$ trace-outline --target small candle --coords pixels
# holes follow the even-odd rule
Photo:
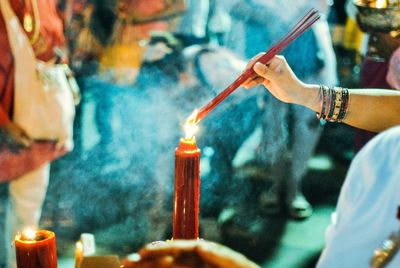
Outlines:
[[[377,0],[376,3],[376,8],[385,8],[387,7],[387,3],[386,0]]]
[[[83,246],[81,241],[77,241],[79,242],[76,242],[75,259],[75,268],[79,268],[81,265],[83,258]]]
[[[16,259],[18,268],[57,268],[56,241],[55,235],[52,231],[42,230],[35,231],[31,230],[27,230],[22,233],[17,234],[15,238]]]
[[[369,6],[373,8],[379,8],[377,9],[386,8],[388,5],[387,0],[377,0],[373,1],[367,1],[369,2]]]
[[[186,135],[186,137],[181,139],[178,147],[175,151],[175,165],[174,188],[174,202],[173,225],[173,239],[197,239],[199,235],[198,231],[199,223],[199,208],[200,186],[200,151],[196,144],[195,137],[190,133]]]

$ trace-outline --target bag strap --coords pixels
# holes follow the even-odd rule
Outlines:
[[[32,130],[27,129],[27,124],[26,115],[32,110],[34,106],[27,107],[25,99],[34,94],[45,94],[44,91],[37,90],[44,87],[38,75],[37,68],[37,60],[33,49],[26,34],[21,25],[19,20],[11,6],[9,0],[0,0],[0,7],[6,27],[8,38],[14,61],[14,87],[13,114],[12,121],[26,130],[29,136],[33,136]]]
[[[40,18],[38,3],[38,0],[29,0],[32,6],[33,18],[29,15],[25,14],[23,20],[23,24],[24,28],[27,32],[31,32],[33,29],[32,37],[31,35],[30,40],[31,44],[35,44],[38,40],[39,39],[41,23]],[[31,31],[30,31],[26,28],[31,28]]]
[[[12,8],[10,4],[9,0],[2,0],[0,3],[0,7],[5,23],[8,37],[10,45],[14,59],[20,56],[19,50],[22,49],[26,50],[23,57],[29,57],[29,59],[25,58],[24,60],[32,60],[36,63],[36,57],[32,47],[29,41],[28,37],[22,27],[18,18]]]

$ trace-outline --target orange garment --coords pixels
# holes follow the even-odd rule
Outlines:
[[[168,1],[162,0],[121,0],[119,9],[123,12],[120,12],[120,16],[146,17],[150,17],[156,14],[161,14],[164,10],[168,8]],[[168,29],[168,23],[165,21],[154,21],[151,22],[133,25],[130,27],[134,30],[130,33],[135,35],[136,40],[149,39],[151,31],[164,31]]]
[[[100,72],[103,79],[107,81],[121,85],[130,85],[134,83],[138,74],[143,58],[145,48],[141,43],[142,40],[148,40],[151,36],[151,32],[164,31],[168,30],[168,23],[165,21],[155,21],[137,24],[125,23],[123,20],[124,17],[129,16],[145,17],[160,13],[167,7],[166,0],[122,0],[119,7],[120,11],[118,14],[119,18],[115,24],[111,44],[105,47],[100,57]]]
[[[56,9],[56,0],[28,0],[26,6],[24,1],[16,0],[9,0],[13,9],[20,20],[21,24],[25,14],[29,14],[34,18],[31,1],[37,1],[39,11],[40,23],[40,32],[39,37],[33,45],[37,58],[44,61],[47,61],[54,57],[54,47],[62,47],[64,44],[63,25]],[[14,67],[13,58],[7,35],[7,31],[5,25],[2,15],[0,13],[0,126],[4,125],[10,121],[12,117],[13,101],[14,73]]]

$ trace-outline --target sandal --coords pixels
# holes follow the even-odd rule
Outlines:
[[[302,194],[296,194],[295,198],[292,201],[287,208],[289,216],[293,218],[293,219],[302,220],[307,218],[311,216],[313,212],[312,206],[310,204]]]

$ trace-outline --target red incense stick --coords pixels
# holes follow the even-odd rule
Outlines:
[[[311,9],[302,19],[298,21],[286,35],[278,42],[273,46],[262,56],[257,61],[266,64],[276,55],[310,27],[317,21],[320,17],[317,10]],[[190,116],[187,123],[193,124],[197,124],[210,112],[220,103],[232,93],[239,87],[247,80],[255,74],[252,66],[247,69],[232,83],[224,90],[208,103],[201,108]]]

